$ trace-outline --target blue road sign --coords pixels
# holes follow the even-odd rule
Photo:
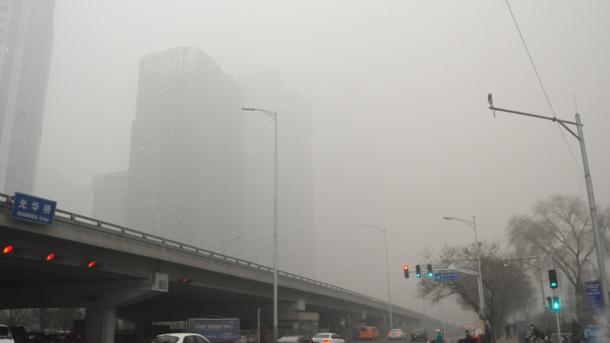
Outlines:
[[[455,282],[459,280],[459,273],[457,272],[437,272],[434,277],[436,281],[447,282]]]
[[[585,293],[589,310],[594,313],[598,313],[602,311],[603,307],[602,288],[600,280],[593,280],[591,281],[587,281],[584,283]]]
[[[13,203],[11,215],[14,218],[31,222],[45,224],[52,224],[54,217],[56,206],[56,202],[51,200],[41,198],[30,195],[24,193],[16,192],[13,199]]]

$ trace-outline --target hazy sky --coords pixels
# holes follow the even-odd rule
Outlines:
[[[415,279],[402,280],[401,264],[420,262],[413,258],[425,248],[438,249],[444,244],[463,244],[473,241],[472,231],[459,223],[442,221],[441,216],[477,217],[481,240],[503,240],[506,222],[513,214],[526,213],[537,200],[553,194],[584,194],[577,141],[566,133],[568,144],[579,164],[575,164],[555,123],[500,114],[495,119],[487,109],[487,92],[493,92],[496,105],[547,114],[549,110],[503,0],[460,1],[284,0],[251,1],[57,0],[55,20],[55,42],[40,158],[40,169],[54,169],[76,187],[89,188],[92,174],[127,169],[131,122],[134,118],[139,60],[143,55],[179,46],[194,46],[202,49],[230,75],[270,70],[281,72],[287,87],[311,100],[313,109],[318,278],[385,299],[383,242],[381,234],[360,227],[365,222],[389,229],[393,297],[398,303],[420,309],[422,302],[414,297]],[[559,117],[573,119],[575,94],[583,118],[597,200],[602,206],[610,204],[610,1],[539,1],[510,1]],[[41,174],[39,187],[48,186]]]

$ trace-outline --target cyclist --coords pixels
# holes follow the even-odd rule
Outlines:
[[[543,342],[545,339],[545,333],[539,329],[533,324],[531,324],[530,327],[530,335],[526,337],[526,341],[530,343]]]

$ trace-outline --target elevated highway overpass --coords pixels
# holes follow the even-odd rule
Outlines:
[[[154,321],[173,321],[213,314],[222,316],[242,318],[243,327],[253,327],[258,307],[262,309],[263,319],[271,321],[272,268],[161,237],[58,209],[53,225],[40,225],[13,219],[10,215],[13,197],[0,193],[0,244],[14,246],[13,253],[0,256],[0,266],[3,276],[0,280],[0,308],[87,307],[86,332],[87,342],[113,343],[116,317],[133,322],[143,330]],[[322,329],[347,331],[363,322],[384,327],[388,307],[385,301],[357,292],[287,272],[279,271],[280,332],[304,332]],[[392,305],[395,324],[430,327],[440,327],[439,321],[403,307]],[[50,252],[56,256],[51,262],[45,260]]]

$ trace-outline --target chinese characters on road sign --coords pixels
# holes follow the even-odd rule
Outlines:
[[[54,217],[56,206],[56,202],[51,200],[41,198],[22,193],[16,192],[13,199],[13,204],[11,214],[12,217],[17,219],[24,220],[36,223],[47,224],[52,224]]]

